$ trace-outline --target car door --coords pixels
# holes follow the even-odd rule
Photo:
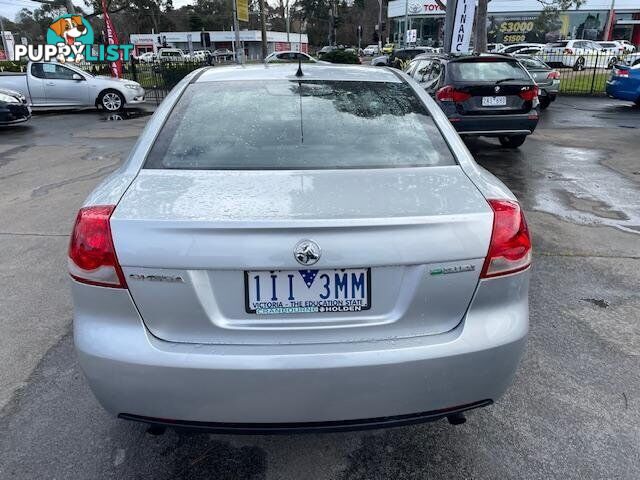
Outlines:
[[[32,63],[30,71],[27,77],[28,87],[29,93],[31,97],[32,106],[44,106],[47,102],[45,91],[45,74],[43,70],[43,63],[39,63]]]
[[[84,77],[73,70],[62,65],[49,63],[43,63],[43,70],[45,77],[44,83],[47,102],[48,106],[85,106],[89,104],[89,90],[88,83]],[[79,75],[83,80],[73,79],[74,75]]]

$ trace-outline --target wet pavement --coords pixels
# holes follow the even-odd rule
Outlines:
[[[640,467],[640,228],[640,109],[615,100],[562,97],[547,110],[537,131],[519,150],[504,149],[494,140],[469,141],[469,147],[480,164],[503,180],[521,198],[534,239],[535,255],[531,289],[531,332],[528,348],[512,389],[495,405],[469,414],[467,423],[454,428],[443,421],[417,426],[356,433],[286,436],[223,436],[169,431],[160,437],[149,434],[143,426],[110,418],[94,400],[76,364],[71,337],[71,310],[65,270],[65,251],[74,215],[89,190],[125,157],[147,119],[142,113],[113,119],[93,111],[35,116],[30,125],[9,131],[0,130],[0,282],[3,291],[0,308],[3,335],[0,340],[0,478],[272,479],[495,478],[600,478],[637,479]]]

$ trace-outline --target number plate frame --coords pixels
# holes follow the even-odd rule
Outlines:
[[[506,106],[507,104],[507,100],[506,96],[501,95],[503,96],[483,96],[482,99],[482,105],[483,107],[492,106]],[[498,99],[502,99],[499,101],[498,103]]]
[[[284,312],[278,312],[268,313],[262,312],[258,313],[257,309],[252,309],[250,303],[250,289],[249,285],[250,279],[250,275],[259,272],[263,273],[267,272],[280,273],[285,273],[296,272],[306,269],[292,270],[283,269],[278,270],[243,271],[244,285],[244,301],[245,313],[255,315],[284,315],[291,314],[295,315],[302,314],[310,314],[351,313],[355,313],[370,310],[372,306],[372,300],[371,267],[364,268],[337,268],[319,269],[318,274],[329,272],[339,272],[359,270],[364,270],[366,277],[366,295],[367,305],[352,309],[336,310],[330,307],[324,309],[318,306],[315,310],[307,310]]]

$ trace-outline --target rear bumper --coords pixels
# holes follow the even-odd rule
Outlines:
[[[535,129],[539,119],[536,109],[527,114],[505,115],[485,115],[453,116],[448,119],[460,135],[497,136],[522,135],[530,135]]]
[[[626,79],[612,79],[606,82],[606,92],[608,96],[622,100],[635,101],[640,99],[640,85],[637,81],[633,82]]]
[[[229,431],[325,430],[371,428],[431,420],[462,410],[485,405],[499,398],[511,382],[524,348],[528,329],[528,270],[504,278],[481,281],[469,311],[459,326],[444,334],[390,341],[305,345],[277,345],[271,346],[178,344],[158,340],[146,330],[127,291],[88,286],[71,282],[75,306],[74,337],[80,363],[95,395],[105,408],[114,415],[145,422]]]

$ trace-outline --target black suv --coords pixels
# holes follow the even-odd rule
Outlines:
[[[483,54],[455,57],[443,57],[435,58],[425,67],[421,69],[418,78],[414,77],[435,99],[460,135],[497,137],[504,147],[516,148],[523,144],[527,136],[533,132],[538,122],[538,87],[526,69],[514,57],[498,54]]]

